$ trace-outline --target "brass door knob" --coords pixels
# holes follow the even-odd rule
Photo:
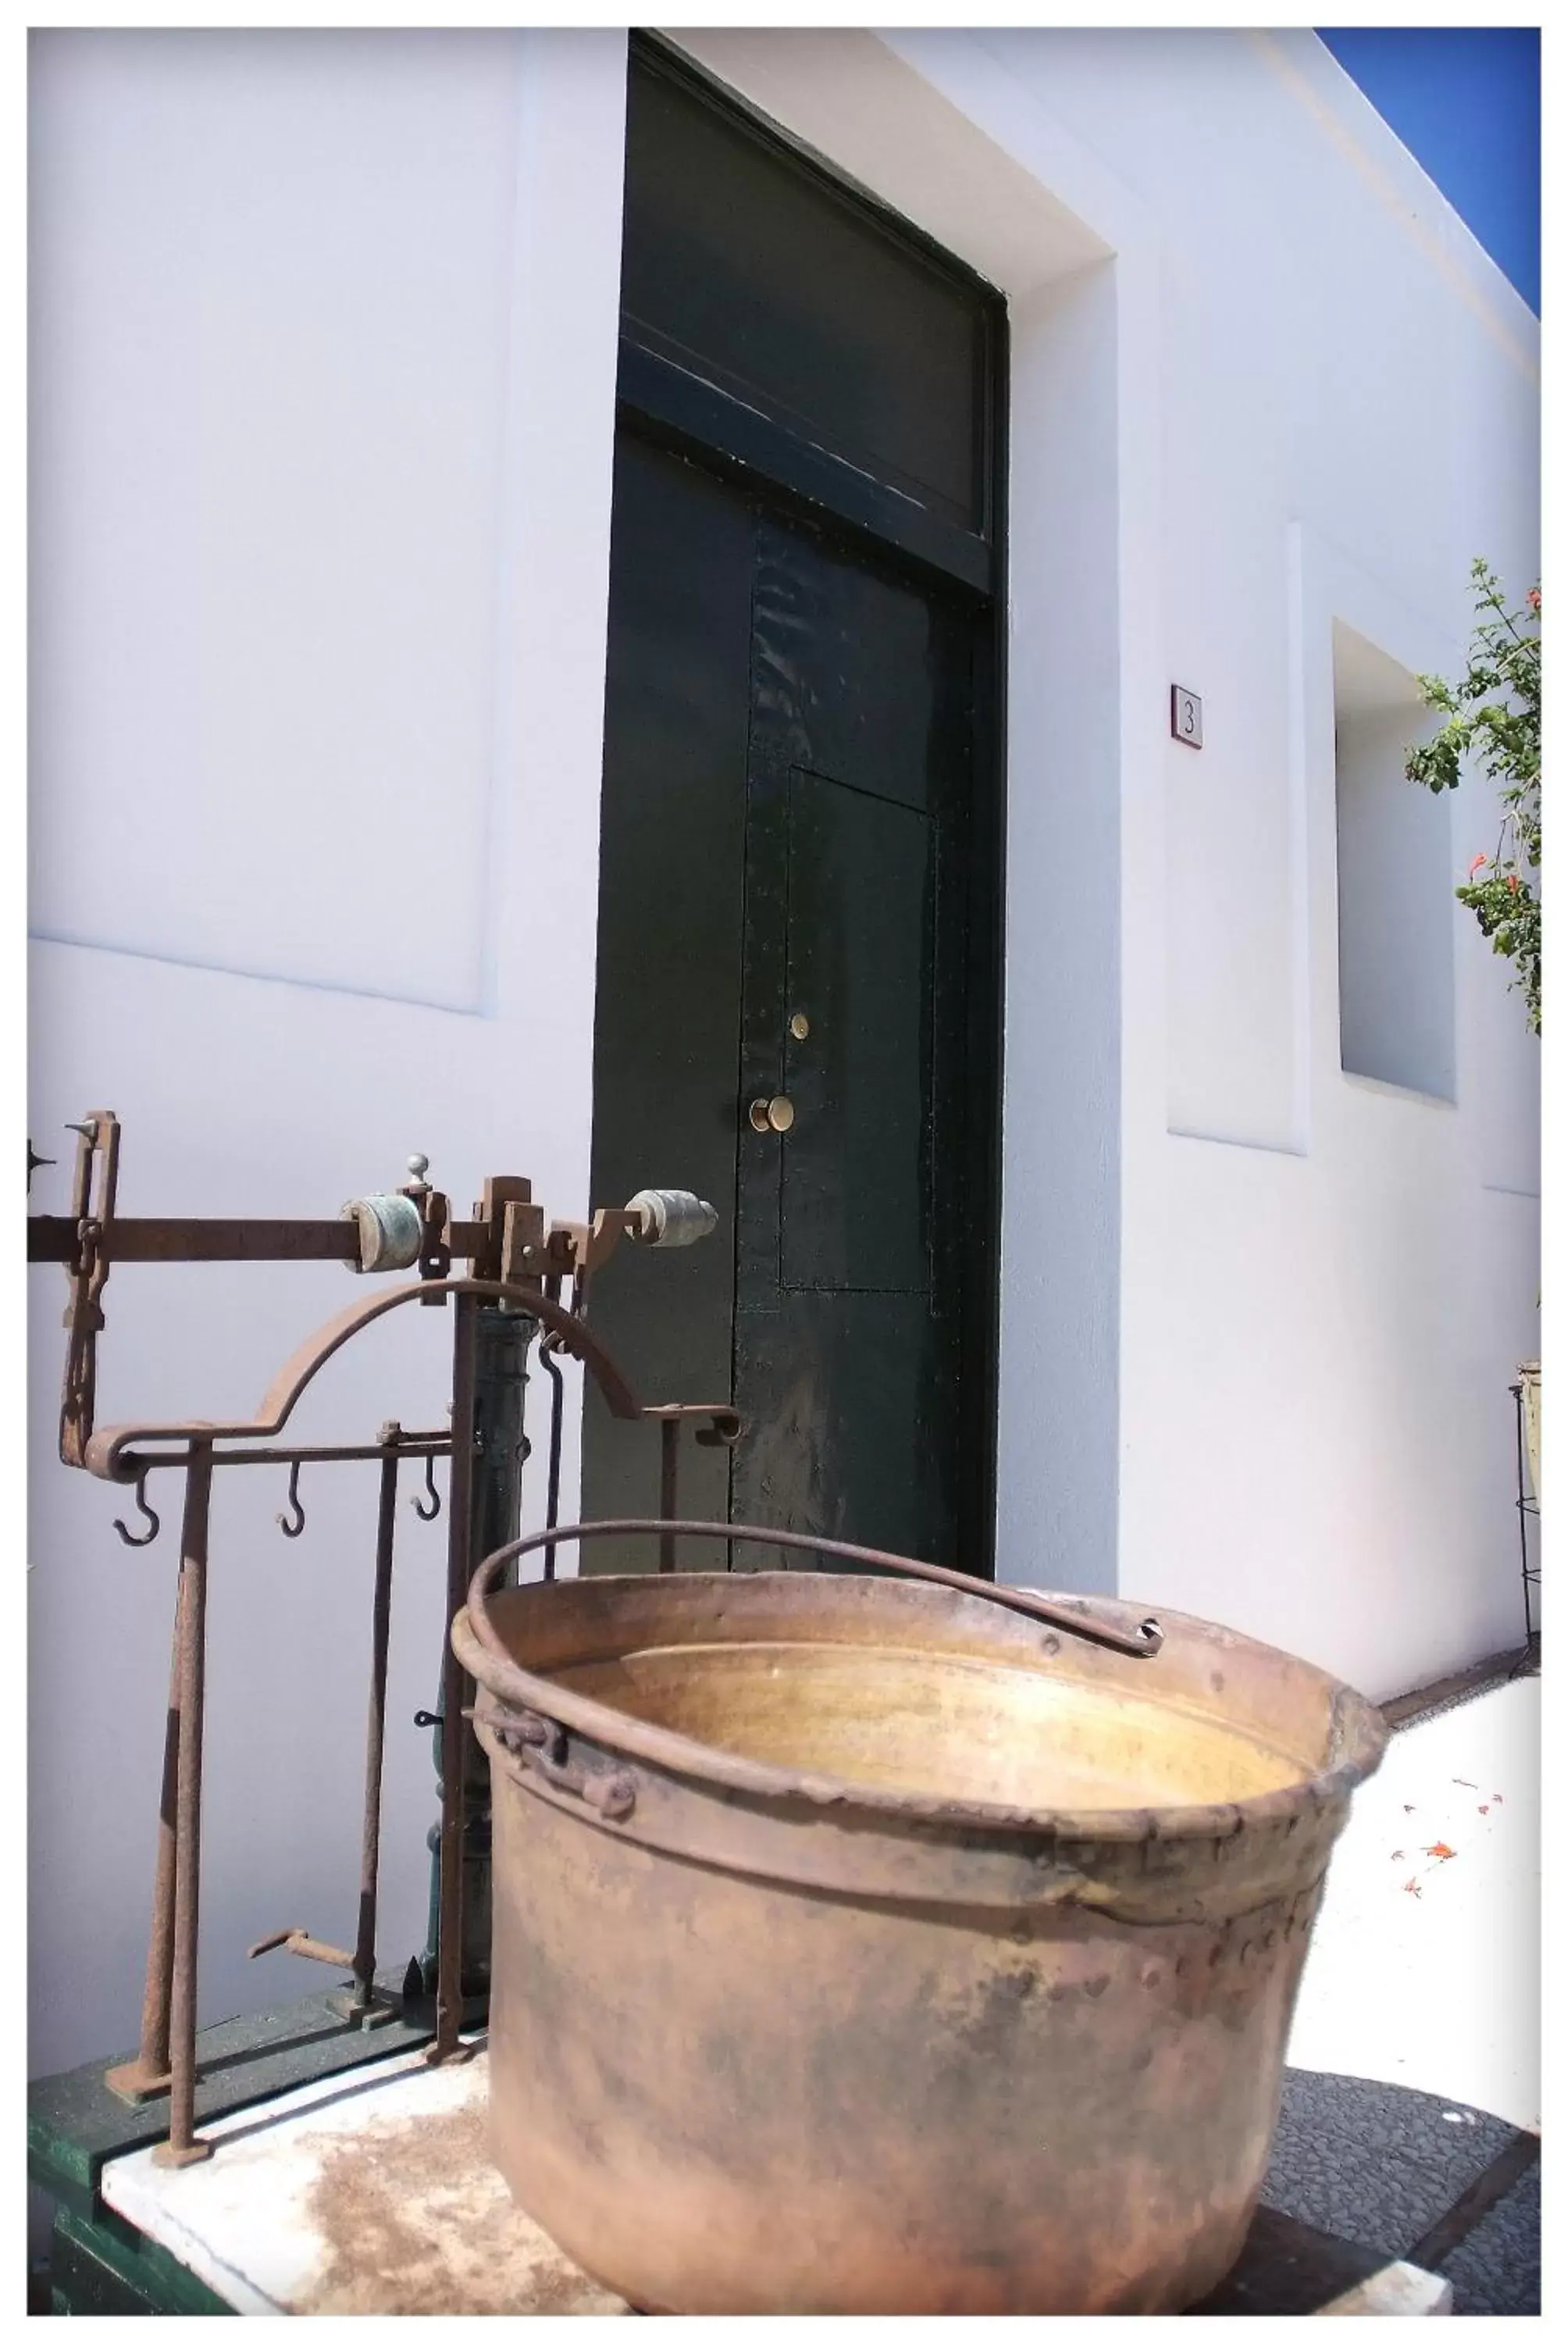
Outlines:
[[[753,1128],[762,1134],[769,1131],[781,1134],[787,1132],[793,1123],[795,1112],[792,1102],[788,1096],[780,1094],[770,1098],[759,1098],[753,1101],[749,1109],[749,1120]]]

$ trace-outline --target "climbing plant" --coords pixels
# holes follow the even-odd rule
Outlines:
[[[1513,988],[1523,993],[1530,1029],[1539,1036],[1541,1026],[1540,588],[1530,589],[1523,610],[1511,612],[1499,579],[1480,558],[1471,565],[1476,618],[1464,676],[1455,684],[1428,675],[1417,679],[1423,700],[1446,719],[1432,741],[1407,750],[1406,777],[1437,793],[1458,787],[1465,758],[1472,756],[1497,787],[1503,809],[1496,850],[1477,854],[1456,897],[1473,912],[1493,951],[1513,964]]]

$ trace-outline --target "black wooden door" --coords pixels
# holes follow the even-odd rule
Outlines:
[[[965,901],[962,880],[973,719],[972,621],[933,592],[762,513],[754,536],[738,1178],[735,1396],[748,1426],[732,1461],[735,1517],[949,1559],[957,1555],[960,1422]]]
[[[633,37],[601,834],[593,1200],[616,1204],[647,1183],[697,1187],[719,1210],[716,1236],[688,1253],[618,1253],[592,1295],[594,1323],[647,1399],[733,1402],[747,1422],[734,1453],[684,1446],[681,1512],[809,1530],[989,1571],[997,1220],[1000,838],[996,661],[1005,318],[991,289],[795,149],[664,48]],[[658,1433],[613,1423],[591,1391],[584,1414],[584,1513],[650,1513],[659,1487]],[[649,1550],[596,1544],[585,1568],[649,1567]]]
[[[988,1248],[975,1238],[973,1123],[986,1121],[984,1053],[972,1064],[971,815],[980,613],[880,557],[626,434],[618,453],[603,816],[594,1196],[618,1202],[646,1182],[698,1186],[719,1210],[716,1236],[686,1254],[618,1255],[594,1292],[593,1321],[648,1398],[734,1399],[747,1427],[732,1456],[687,1446],[681,1511],[828,1534],[983,1568],[963,1501],[987,1428],[966,1401],[966,1276],[985,1285]],[[652,1511],[658,1474],[654,1434],[618,1425],[590,1399],[585,1426],[587,1511]],[[652,1558],[629,1551],[594,1563],[626,1567]]]

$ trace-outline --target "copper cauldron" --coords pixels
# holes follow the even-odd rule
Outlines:
[[[586,2270],[642,2309],[688,2313],[1160,2313],[1199,2301],[1232,2266],[1253,2213],[1278,2114],[1287,2029],[1330,1855],[1354,1788],[1380,1762],[1386,1727],[1365,1699],[1315,1667],[1209,1623],[1109,1602],[1036,1597],[909,1563],[907,1579],[801,1570],[592,1578],[497,1589],[502,1567],[542,1535],[488,1558],[452,1632],[460,1662],[483,1689],[476,1724],[492,1766],[494,1853],[490,2056],[493,2152],[518,2200]],[[777,1533],[679,1523],[679,1534],[786,1544]],[[552,1532],[561,1541],[628,1527],[606,1523]],[[844,1561],[873,1556],[799,1539]]]

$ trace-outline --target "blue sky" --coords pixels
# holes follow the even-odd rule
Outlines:
[[[1540,36],[1536,29],[1318,30],[1319,35],[1534,311],[1540,312]]]

